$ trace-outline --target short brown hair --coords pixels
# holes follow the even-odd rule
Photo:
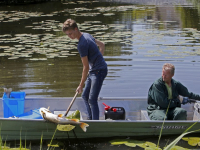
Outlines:
[[[169,63],[166,63],[164,64],[162,69],[165,70],[170,70],[172,75],[174,75],[175,71],[175,66],[174,65]]]
[[[64,32],[71,29],[75,30],[73,29],[78,28],[76,21],[71,19],[67,19],[63,24],[63,29],[62,27],[63,31]]]

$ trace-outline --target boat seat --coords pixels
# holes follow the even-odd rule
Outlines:
[[[148,115],[147,110],[141,110],[141,120],[150,120],[149,116]]]

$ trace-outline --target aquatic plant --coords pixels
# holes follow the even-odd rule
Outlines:
[[[40,150],[42,150],[42,146],[43,138],[43,134],[42,132],[40,143]]]
[[[49,150],[50,147],[54,145],[51,145],[55,135],[57,130],[57,127],[54,133],[50,142],[50,144],[48,144],[48,149],[46,150]]]
[[[186,138],[182,138],[182,140],[187,141],[188,141],[188,144],[192,146],[200,146],[200,138],[198,137],[184,137]]]
[[[151,148],[153,150],[162,150],[156,146],[157,145],[151,142],[148,142],[147,140],[147,142],[135,140],[127,139],[116,139],[109,142],[113,145],[119,145],[123,144],[130,147],[134,147],[138,146],[145,149],[147,148]]]
[[[171,101],[171,99],[168,105],[167,109],[164,120],[162,124],[161,130],[159,135],[158,144],[157,142],[157,147],[159,147],[159,143],[162,135],[162,131],[164,126],[165,121],[169,108]]]

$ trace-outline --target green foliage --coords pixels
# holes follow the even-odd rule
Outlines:
[[[188,144],[192,146],[200,146],[200,138],[198,137],[184,137],[186,138],[182,138],[182,140],[187,141],[188,141]]]
[[[154,143],[146,141],[147,142],[134,140],[128,139],[114,139],[116,140],[108,141],[113,145],[121,145],[123,144],[130,147],[135,147],[137,146],[143,148],[144,150],[163,150],[162,149],[158,147],[156,147],[158,146]],[[174,145],[174,143],[179,141],[183,136],[190,133],[194,132],[196,131],[193,131],[185,133],[180,136],[169,145],[163,149],[164,150],[189,150],[189,149],[179,146]],[[200,145],[200,138],[194,137],[190,137],[188,138],[183,138],[183,140],[188,141],[189,145],[194,146],[198,145],[199,143]]]
[[[69,125],[64,125],[58,124],[57,127],[58,130],[61,131],[70,131],[74,129],[75,127],[75,126],[68,124]]]
[[[161,150],[161,149],[156,147],[156,144],[152,143],[153,142],[148,142],[147,140],[147,142],[135,140],[127,139],[115,139],[117,140],[108,141],[113,145],[119,145],[123,144],[130,147],[134,147],[138,146],[145,149],[146,150]]]
[[[77,110],[75,111],[70,115],[65,118],[69,119],[79,119],[80,121],[80,112],[81,111]]]
[[[42,132],[40,143],[40,150],[42,150],[42,144],[43,138],[43,134]]]
[[[189,149],[178,146],[174,146],[174,147],[169,150],[189,150]]]
[[[56,133],[57,129],[57,127],[54,133],[50,142],[50,144],[48,144],[48,149],[46,150],[49,150],[50,147],[54,147],[54,145],[52,145],[52,142]]]

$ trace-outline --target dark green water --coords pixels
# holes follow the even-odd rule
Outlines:
[[[176,72],[174,78],[182,82],[190,91],[200,94],[200,81],[199,77],[200,69],[200,23],[199,18],[200,10],[200,6],[197,0],[190,0],[180,3],[164,3],[157,5],[152,4],[148,5],[150,1],[141,1],[139,2],[134,0],[127,4],[104,1],[63,1],[47,2],[38,4],[16,5],[0,5],[0,86],[11,88],[15,91],[25,91],[27,96],[32,96],[37,97],[41,96],[54,97],[70,97],[74,96],[76,88],[79,84],[81,76],[82,68],[81,60],[76,48],[77,41],[71,41],[62,33],[61,28],[63,22],[69,18],[75,19],[80,25],[80,31],[91,33],[94,37],[103,41],[106,43],[105,59],[108,65],[109,72],[100,94],[101,97],[146,97],[149,88],[153,81],[161,76],[162,65],[167,62],[175,64]],[[107,140],[99,139],[99,141],[86,142],[91,149],[132,149],[125,146],[110,146]],[[74,144],[70,149],[78,149]],[[163,145],[168,142],[163,138]],[[0,92],[3,94],[3,88]]]

